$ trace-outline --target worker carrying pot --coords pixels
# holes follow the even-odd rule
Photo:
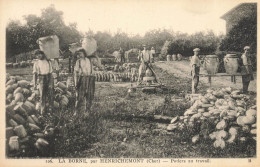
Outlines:
[[[145,75],[147,69],[149,69],[153,74],[155,76],[154,72],[153,72],[151,63],[153,62],[153,57],[151,53],[147,50],[146,49],[146,45],[143,45],[143,51],[139,52],[138,59],[140,62],[141,60],[141,64],[139,68],[138,82],[139,84]]]
[[[191,58],[190,64],[191,68],[192,84],[192,94],[196,93],[197,92],[197,88],[199,81],[200,65],[201,65],[199,57],[199,53],[200,49],[198,48],[194,48],[196,49],[193,49],[194,54]]]
[[[85,111],[86,111],[86,114],[90,112],[90,110],[92,103],[93,98],[94,100],[95,84],[95,77],[92,73],[93,69],[93,64],[90,58],[91,57],[88,57],[86,52],[84,48],[79,48],[76,53],[76,54],[79,58],[76,62],[74,69],[74,79],[76,90],[76,102],[75,106],[76,110],[74,114],[75,115],[77,115],[81,107],[83,106]],[[85,106],[82,105],[86,104],[85,105]]]
[[[46,107],[47,103],[51,106],[53,105],[53,97],[52,99],[53,93],[52,95],[53,90],[50,90],[53,88],[52,71],[52,65],[50,60],[48,60],[44,52],[40,50],[36,50],[35,53],[34,53],[38,60],[34,63],[33,70],[33,81],[35,91],[37,88],[37,81],[38,81],[40,96],[41,109],[40,113],[43,115],[46,111]],[[53,107],[49,107],[50,110]]]
[[[241,57],[241,71],[242,77],[243,89],[243,93],[246,94],[248,93],[248,89],[250,81],[254,80],[253,73],[253,69],[251,59],[249,53],[250,48],[249,46],[245,46],[244,48],[244,52]]]

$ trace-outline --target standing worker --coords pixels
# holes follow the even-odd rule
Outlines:
[[[153,61],[153,57],[147,49],[146,51],[146,45],[143,45],[143,49],[144,47],[143,51],[142,51],[139,53],[138,58],[141,62],[141,64],[139,68],[138,83],[140,83],[141,78],[143,78],[145,74],[146,70],[148,67],[148,65],[151,69],[151,62]]]
[[[125,63],[125,60],[124,51],[120,46],[119,51],[119,52],[121,56],[121,63]]]
[[[251,80],[254,80],[252,66],[251,60],[248,51],[249,53],[250,48],[249,46],[245,46],[244,49],[244,53],[241,57],[242,61],[241,71],[242,77],[243,88],[243,92],[244,94],[248,93],[248,87]]]
[[[46,110],[46,105],[48,101],[49,103],[47,104],[52,105],[53,101],[50,99],[54,99],[50,96],[52,96],[51,92],[52,92],[51,88],[52,82],[51,76],[52,72],[52,67],[51,63],[47,58],[44,52],[40,50],[36,50],[35,54],[38,59],[34,64],[33,69],[33,76],[34,88],[36,91],[37,85],[37,78],[39,82],[40,101],[41,105],[41,112],[42,116],[44,114]]]
[[[151,50],[150,50],[152,57],[155,57],[155,52],[156,54],[154,47],[151,47]]]
[[[95,78],[92,74],[93,68],[92,69],[93,66],[90,58],[87,57],[86,51],[82,48],[80,48],[76,53],[79,57],[79,58],[76,62],[74,70],[74,78],[76,89],[76,105],[75,103],[76,112],[73,114],[76,115],[81,106],[85,104],[85,108],[87,112],[90,111],[90,110],[92,103],[93,98],[94,100],[95,84]]]
[[[192,94],[196,93],[197,92],[197,88],[199,81],[200,65],[199,53],[200,49],[198,48],[196,48],[192,51],[194,51],[194,55],[191,57],[191,61],[190,64],[191,68],[192,84]]]

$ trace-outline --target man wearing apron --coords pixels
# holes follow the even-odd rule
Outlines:
[[[139,53],[138,58],[141,62],[141,64],[139,68],[139,70],[138,83],[142,82],[140,80],[144,77],[146,69],[149,68],[146,66],[150,66],[151,68],[151,64],[150,64],[153,60],[153,58],[151,54],[150,54],[148,50],[146,50],[146,45],[143,45],[144,50],[143,51]]]
[[[77,111],[78,113],[81,108],[82,107],[84,107],[84,111],[90,111],[90,110],[92,103],[93,98],[94,100],[95,84],[95,78],[92,74],[93,69],[92,68],[92,64],[91,59],[87,58],[87,56],[86,51],[82,48],[80,48],[76,53],[79,57],[79,58],[76,62],[74,69],[74,78],[76,89],[76,105],[75,103],[76,113],[75,111],[74,115],[77,115]],[[85,104],[85,105],[86,106],[81,106]]]
[[[252,66],[251,60],[248,52],[249,52],[250,47],[249,46],[245,46],[244,49],[244,53],[241,57],[242,61],[241,71],[242,77],[243,89],[243,93],[248,93],[248,87],[251,80],[254,80]]]
[[[46,110],[46,104],[52,105],[53,103],[52,96],[51,91],[52,93],[52,82],[51,76],[52,74],[52,66],[50,61],[48,60],[47,59],[43,51],[39,50],[38,49],[35,53],[35,54],[38,59],[34,64],[33,69],[33,74],[34,88],[36,91],[37,87],[37,78],[38,80],[40,96],[41,110],[41,114],[44,114]],[[52,108],[51,106],[50,109]]]
[[[196,48],[192,51],[194,51],[194,56],[191,57],[191,61],[190,64],[191,68],[192,84],[192,94],[196,93],[197,92],[197,88],[199,81],[200,65],[202,64],[200,64],[199,53],[200,49],[198,48]]]

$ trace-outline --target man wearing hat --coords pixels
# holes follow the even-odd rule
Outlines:
[[[52,67],[51,63],[47,58],[44,52],[40,50],[36,50],[34,54],[35,54],[38,60],[34,63],[33,70],[33,78],[34,88],[36,91],[37,87],[37,80],[38,80],[40,96],[41,110],[41,114],[44,114],[46,110],[46,105],[48,102],[50,106],[54,102],[50,99],[52,99],[51,94],[51,88],[52,81],[51,77],[52,71]]]
[[[140,64],[139,71],[138,82],[140,83],[141,78],[143,78],[146,70],[148,67],[148,65],[151,69],[151,62],[153,61],[153,57],[151,53],[147,50],[146,49],[146,45],[143,45],[143,49],[144,47],[143,52],[142,50],[138,56],[138,58],[141,62],[141,66]]]
[[[84,48],[79,48],[76,53],[76,54],[79,58],[76,62],[74,69],[74,78],[76,90],[76,103],[75,105],[76,111],[73,115],[77,115],[77,113],[80,109],[82,106],[85,108],[83,109],[89,112],[92,104],[92,100],[94,99],[95,85],[95,77],[92,75],[93,67],[91,59],[88,57]],[[84,107],[83,105],[85,104],[85,106]]]
[[[120,46],[119,51],[119,52],[121,56],[121,63],[125,63],[125,60],[124,51]]]
[[[150,51],[153,58],[155,55],[155,51],[154,47],[151,47],[151,51]]]
[[[244,49],[244,53],[241,57],[242,61],[241,71],[242,77],[243,89],[243,93],[248,93],[248,87],[251,80],[254,80],[252,66],[251,60],[248,51],[249,53],[250,48],[249,46],[245,46]]]
[[[200,64],[199,53],[200,49],[199,48],[195,48],[194,50],[193,48],[194,54],[191,58],[191,63],[190,61],[191,68],[192,84],[192,92],[193,94],[197,92],[197,88],[199,81],[200,65],[202,64]]]

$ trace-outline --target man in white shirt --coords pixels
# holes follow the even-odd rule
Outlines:
[[[153,57],[147,49],[146,51],[146,45],[143,45],[144,50],[139,53],[138,58],[141,62],[141,64],[139,68],[138,81],[138,83],[140,83],[142,78],[143,78],[148,67],[148,65],[151,69],[151,64],[153,60]]]
[[[39,50],[38,49],[35,53],[35,54],[38,59],[34,64],[33,69],[33,73],[34,89],[37,89],[37,78],[39,82],[40,101],[41,103],[41,114],[44,114],[46,110],[46,104],[49,103],[49,105],[52,105],[53,103],[51,91],[51,85],[52,79],[51,81],[52,66],[50,61],[48,60],[47,59],[43,51]]]
[[[76,101],[75,108],[76,106],[76,111],[74,115],[76,115],[82,104],[83,103],[85,102],[86,106],[86,108],[83,108],[87,111],[91,111],[90,110],[92,103],[93,98],[94,100],[95,84],[95,77],[92,75],[93,67],[92,63],[90,58],[87,57],[86,51],[82,48],[80,48],[76,53],[79,57],[79,58],[76,62],[74,69],[74,78],[76,89]]]
[[[152,47],[150,52],[153,58],[155,55],[155,51],[154,47]]]
[[[199,81],[200,65],[202,64],[200,64],[199,53],[200,49],[198,48],[196,48],[192,51],[194,51],[194,56],[191,57],[191,61],[190,64],[191,68],[192,84],[192,92],[193,94],[197,92],[197,88]]]
[[[120,46],[119,51],[119,52],[121,56],[121,63],[125,63],[125,60],[124,51]]]
[[[253,74],[253,70],[251,61],[250,57],[248,53],[250,49],[250,47],[249,46],[245,46],[244,49],[244,53],[241,57],[242,61],[241,71],[242,77],[243,89],[243,93],[246,94],[248,93],[248,90],[249,84],[251,80],[254,80]]]

